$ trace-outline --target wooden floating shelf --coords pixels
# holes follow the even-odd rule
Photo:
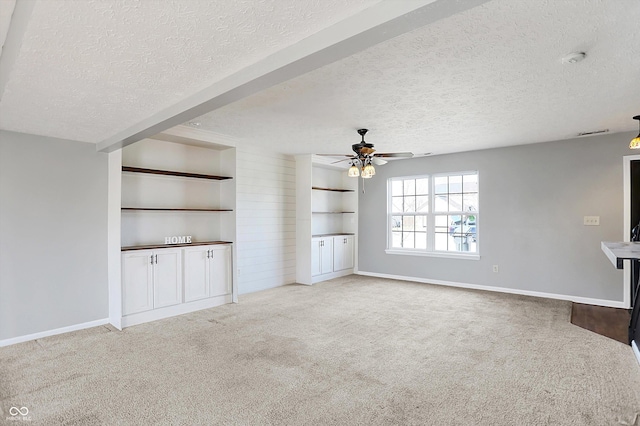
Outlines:
[[[140,208],[126,207],[122,207],[121,210],[124,211],[178,211],[201,212],[231,212],[234,210],[228,209],[219,209],[197,208]]]
[[[198,246],[207,245],[211,245],[232,244],[232,242],[224,241],[210,241],[206,242],[196,242],[180,244],[166,244],[146,245],[134,246],[122,247],[120,251],[144,250],[155,249],[170,248],[183,247]]]
[[[333,212],[312,212],[312,214],[347,214],[354,213],[356,212],[350,211],[335,211]]]
[[[312,190],[318,190],[336,192],[355,192],[355,190],[345,189],[330,188],[318,187],[312,187]]]
[[[324,237],[335,236],[353,236],[356,234],[352,233],[328,233],[326,234],[318,234],[312,235],[312,238]]]
[[[232,179],[232,177],[201,174],[173,171],[153,169],[141,168],[137,167],[123,166],[121,171],[126,172],[141,173],[161,175],[182,177],[202,179],[215,180],[225,180]]]

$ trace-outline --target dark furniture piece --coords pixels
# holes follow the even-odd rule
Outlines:
[[[602,242],[601,246],[603,251],[611,261],[617,269],[623,269],[623,260],[632,260],[632,272],[633,276],[631,288],[631,318],[629,326],[629,343],[634,347],[634,351],[638,351],[638,344],[640,344],[640,281],[635,267],[640,258],[640,242],[635,241],[633,242]],[[640,352],[636,352],[637,356]]]

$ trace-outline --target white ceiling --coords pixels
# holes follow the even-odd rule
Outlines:
[[[55,0],[37,0],[22,35],[20,52],[11,68],[0,103],[0,128],[8,130],[90,142],[98,142],[178,102],[242,68],[307,37],[376,3],[381,0],[143,0]],[[6,0],[1,0],[0,8],[5,10]]]
[[[366,139],[380,151],[403,151],[444,153],[570,138],[580,132],[609,128],[611,133],[638,129],[631,117],[640,111],[640,0],[490,0],[437,0],[218,0],[109,0],[37,0],[19,32],[13,22],[6,42],[18,49],[15,58],[0,56],[0,95],[0,129],[97,143],[131,135],[166,118],[155,118],[162,111],[184,112],[183,121],[191,110],[186,99],[206,100],[202,94],[208,88],[317,35],[363,19],[380,20],[380,4],[409,10],[428,3],[458,5],[463,11],[377,44],[362,42],[367,49],[336,61],[328,60],[318,68],[248,96],[238,94],[199,119],[202,129],[260,143],[286,153],[348,153],[351,144],[358,142],[357,127],[372,129]],[[562,65],[560,58],[571,51],[586,51],[587,59],[575,65]],[[6,31],[4,15],[0,14],[0,35]],[[0,0],[2,11],[15,2]]]
[[[259,140],[286,153],[349,153],[351,144],[360,141],[356,129],[363,127],[371,129],[366,139],[382,152],[411,150],[415,153],[447,153],[571,138],[582,132],[609,129],[610,133],[638,129],[632,117],[640,112],[640,0],[617,1],[587,0],[580,1],[492,0],[486,4],[418,29],[199,117],[200,128],[250,140]],[[563,64],[560,58],[573,51],[586,51],[586,60],[576,64]]]

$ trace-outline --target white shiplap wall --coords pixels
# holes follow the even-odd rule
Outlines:
[[[243,147],[237,146],[237,185],[236,189],[237,245],[237,275],[239,294],[248,293],[295,282],[296,242],[295,236],[296,214],[295,160],[293,157],[269,152],[249,146]]]

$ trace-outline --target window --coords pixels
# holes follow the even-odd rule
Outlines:
[[[390,178],[388,188],[388,223],[389,235],[387,252],[404,254],[449,255],[460,257],[478,257],[478,196],[478,172],[459,173]]]

